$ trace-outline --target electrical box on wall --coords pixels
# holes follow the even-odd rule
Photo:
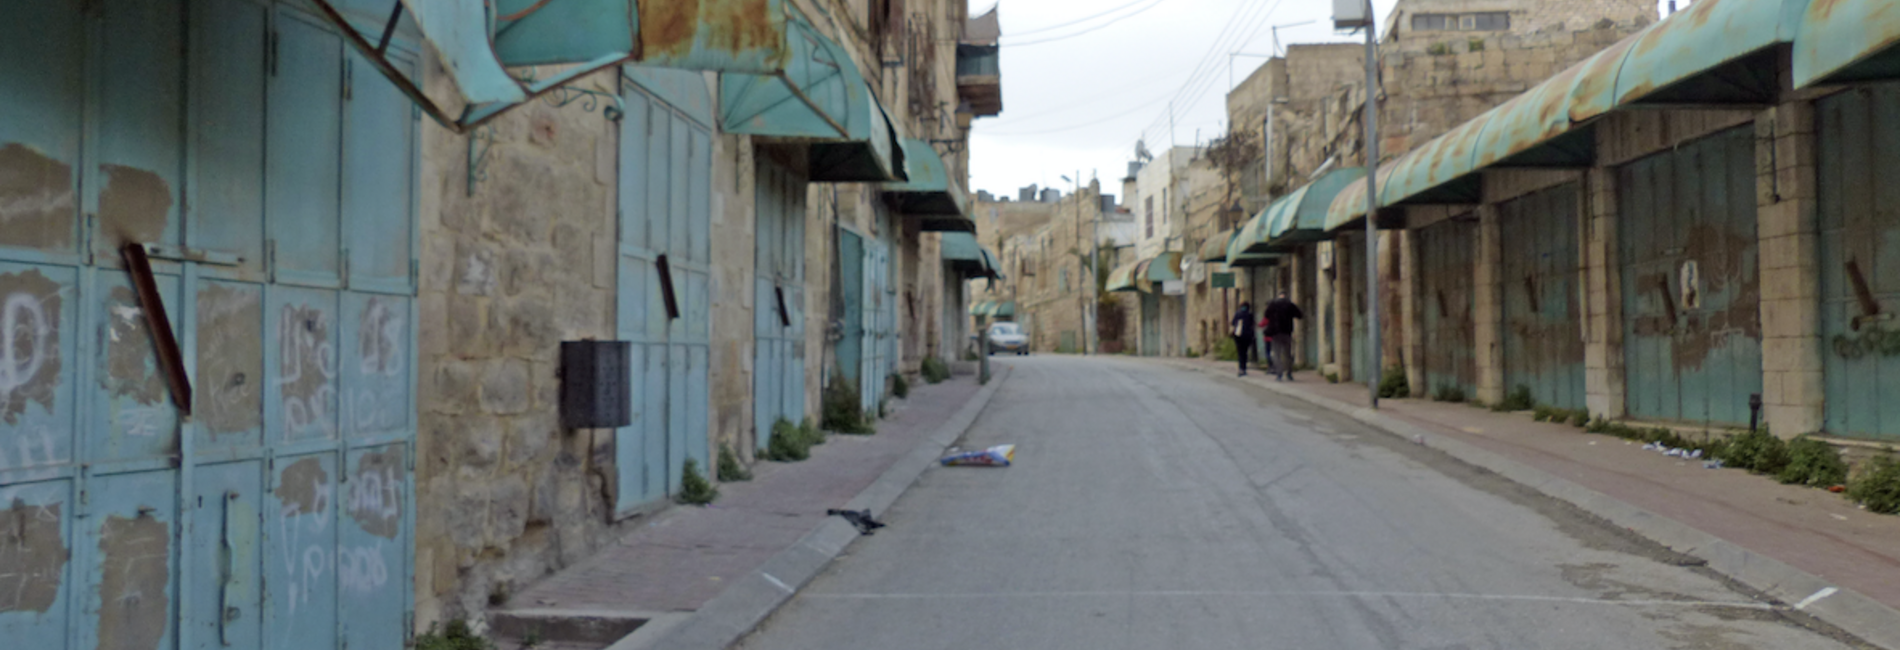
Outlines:
[[[563,341],[560,352],[561,392],[561,421],[565,428],[612,428],[631,425],[631,396],[628,384],[631,344],[625,341],[590,341]]]

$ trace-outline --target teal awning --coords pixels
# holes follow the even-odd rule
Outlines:
[[[1014,301],[1000,301],[995,303],[988,312],[989,316],[998,318],[1013,317],[1016,304]]]
[[[961,232],[947,232],[941,234],[940,257],[965,277],[996,277],[997,270],[993,257],[978,242],[973,234]]]
[[[1158,254],[1146,262],[1145,269],[1138,273],[1141,279],[1152,282],[1180,280],[1182,276],[1182,253],[1174,251],[1165,251]]]
[[[971,315],[982,316],[986,316],[994,305],[994,301],[982,301],[972,303],[968,310]]]
[[[353,47],[436,121],[456,133],[464,133],[519,105],[597,71],[625,63],[663,67],[789,77],[814,58],[812,25],[788,0],[701,0],[692,3],[625,0],[493,0],[485,3],[462,0],[310,0],[320,14],[343,34]],[[419,74],[388,56],[391,42],[424,43],[453,81],[457,96],[444,103],[423,92]],[[572,65],[550,79],[530,79],[509,70],[533,65]]]
[[[1246,238],[1238,237],[1229,247],[1230,266],[1233,257],[1246,253],[1284,252],[1303,244],[1327,239],[1326,223],[1329,210],[1335,198],[1349,186],[1363,179],[1364,168],[1353,167],[1330,171],[1272,204],[1257,218],[1259,225],[1250,222]]]
[[[1808,5],[1794,41],[1792,81],[1798,89],[1817,84],[1900,79],[1900,9],[1890,0],[1838,0],[1834,2],[1813,2]]]
[[[969,218],[968,197],[950,174],[947,166],[933,145],[927,141],[913,138],[902,138],[902,148],[908,181],[884,183],[880,188],[891,200],[895,208],[901,213],[923,218],[922,231],[948,231],[975,232],[975,222]]]
[[[822,35],[810,22],[800,16],[787,25],[793,34],[790,60],[782,72],[768,75],[723,73],[721,77],[720,121],[723,132],[784,138],[809,142],[809,180],[823,182],[873,182],[906,180],[906,159],[894,127],[844,47]]]

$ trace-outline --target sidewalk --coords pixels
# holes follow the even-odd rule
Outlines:
[[[1756,565],[1779,563],[1865,597],[1853,608],[1843,616],[1823,615],[1823,595],[1804,610],[1877,644],[1900,638],[1900,570],[1900,516],[1870,514],[1842,496],[1815,489],[1781,484],[1771,478],[1733,469],[1705,470],[1700,462],[1668,457],[1612,436],[1589,434],[1572,426],[1532,421],[1528,413],[1497,413],[1471,406],[1414,399],[1381,399],[1377,415],[1464,445],[1426,442],[1462,458],[1452,447],[1483,450],[1463,460],[1486,467],[1480,456],[1493,455],[1680,524],[1770,561],[1753,560]],[[1372,420],[1364,384],[1328,384],[1316,373],[1304,372],[1291,383],[1275,382],[1263,372],[1239,380]],[[1779,597],[1777,587],[1792,586],[1796,573],[1783,577],[1751,567],[1726,567],[1698,549],[1677,548],[1711,561],[1711,568]],[[1594,502],[1575,504],[1653,538],[1640,524],[1641,513],[1627,508],[1598,508]],[[1168,363],[1232,377],[1232,367],[1222,361],[1167,359]],[[1792,604],[1818,592],[1803,587],[1803,595],[1783,598]],[[1555,494],[1548,486],[1532,483],[1533,487],[1572,502],[1577,500]],[[1614,509],[1626,517],[1611,516]]]
[[[842,508],[977,396],[980,388],[974,377],[955,377],[936,386],[917,381],[900,411],[877,424],[875,436],[831,435],[804,461],[791,463],[759,462],[752,467],[752,481],[718,484],[722,496],[707,507],[673,507],[634,527],[614,544],[515,595],[489,615],[497,633],[518,638],[531,634],[557,641],[579,628],[595,628],[582,636],[598,636],[605,640],[555,646],[565,648],[602,647],[648,621],[678,620],[678,613],[696,611],[740,578],[750,574],[827,522],[826,509]]]

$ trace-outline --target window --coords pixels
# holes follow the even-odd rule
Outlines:
[[[1146,229],[1146,237],[1152,238],[1154,235],[1153,196],[1145,198],[1143,211]]]
[[[1413,14],[1411,21],[1412,29],[1418,31],[1501,31],[1510,29],[1509,12],[1480,12],[1465,14]]]
[[[1069,273],[1067,268],[1061,268],[1059,276],[1059,290],[1065,293],[1069,291]]]

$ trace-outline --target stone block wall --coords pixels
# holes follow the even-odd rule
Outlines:
[[[1765,111],[1757,121],[1758,268],[1761,275],[1761,308],[1764,416],[1772,432],[1784,437],[1821,431],[1824,421],[1823,347],[1820,326],[1819,218],[1817,214],[1816,139],[1814,107],[1810,101],[1788,101]]]
[[[419,410],[417,481],[416,623],[420,629],[445,618],[470,616],[546,573],[580,560],[610,538],[613,482],[612,430],[564,430],[558,422],[558,353],[561,340],[614,339],[616,124],[577,105],[559,109],[535,101],[495,121],[485,180],[469,188],[467,139],[424,121],[420,230],[421,240]],[[579,84],[614,86],[612,72]],[[445,75],[431,74],[431,85],[447,85]]]
[[[751,462],[758,444],[753,408],[753,377],[755,358],[754,311],[757,303],[756,276],[757,249],[756,226],[756,156],[783,152],[764,152],[747,136],[720,135],[714,137],[713,193],[711,235],[712,283],[710,290],[711,342],[709,356],[709,398],[710,448],[716,453],[721,446],[728,446],[744,461]],[[807,259],[808,269],[814,261]]]

